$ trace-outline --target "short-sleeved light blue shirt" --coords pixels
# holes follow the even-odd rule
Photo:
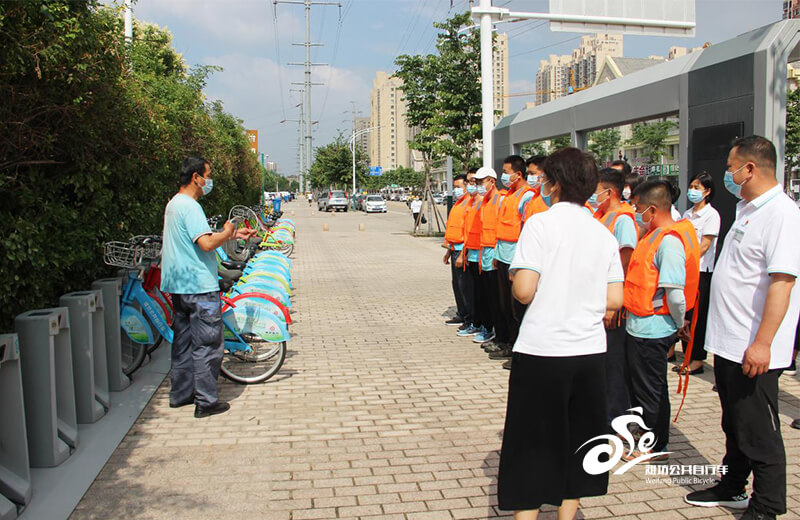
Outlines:
[[[470,262],[478,262],[480,258],[480,250],[468,249],[467,252],[467,260]]]
[[[495,248],[489,247],[483,247],[481,253],[481,271],[494,271],[493,262],[495,256]]]
[[[162,264],[161,287],[162,291],[173,294],[199,294],[219,291],[216,254],[213,250],[208,252],[202,250],[196,242],[201,236],[212,233],[203,209],[195,199],[185,194],[177,194],[168,203],[165,210],[162,252]]]
[[[614,226],[614,235],[619,245],[619,249],[628,248],[635,248],[637,244],[638,238],[636,228],[633,219],[627,215],[618,216]]]
[[[497,260],[510,265],[513,259],[516,248],[517,242],[510,242],[501,240],[497,240],[495,256]],[[521,196],[518,208],[519,216],[524,216],[526,204],[534,197],[534,191],[528,191]]]
[[[686,274],[685,267],[686,259],[682,241],[671,234],[663,238],[655,257],[654,264],[659,271],[658,288],[654,300],[663,300],[663,295],[666,288],[684,288],[686,281]],[[669,314],[640,317],[629,312],[626,329],[630,335],[640,338],[656,339],[669,337],[677,332],[678,328]]]

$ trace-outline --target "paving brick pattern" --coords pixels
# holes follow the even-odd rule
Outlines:
[[[504,416],[508,373],[470,341],[456,336],[454,328],[442,325],[445,310],[453,306],[448,267],[443,265],[439,240],[409,237],[411,218],[403,204],[391,203],[388,215],[322,214],[297,201],[286,208],[296,215],[298,242],[294,257],[295,297],[290,355],[279,375],[262,385],[240,386],[221,380],[221,395],[232,402],[231,412],[204,420],[194,420],[191,408],[169,409],[167,382],[160,388],[73,513],[71,519],[249,519],[278,520],[327,519],[444,520],[493,518],[505,515],[496,508],[496,477]],[[645,466],[638,466],[621,476],[612,476],[608,495],[584,500],[578,518],[657,519],[735,518],[739,515],[722,508],[694,508],[682,502],[687,486],[648,482]],[[711,390],[713,376],[708,372],[692,379],[686,406],[672,430],[672,464],[719,464],[724,450],[717,396]],[[800,432],[787,427],[792,417],[800,416],[800,381],[795,377],[781,378],[781,419],[789,463],[788,490],[790,513],[781,518],[800,518]],[[673,409],[677,409],[676,376],[670,372]],[[546,506],[539,518],[555,518],[554,508]]]

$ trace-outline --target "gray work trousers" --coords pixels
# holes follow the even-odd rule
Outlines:
[[[172,294],[174,312],[172,326],[174,336],[172,346],[170,403],[177,404],[191,400],[193,394],[195,404],[206,408],[218,402],[217,382],[223,355],[223,324],[221,314],[221,300],[218,292],[197,294]]]

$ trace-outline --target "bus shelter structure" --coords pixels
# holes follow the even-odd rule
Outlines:
[[[750,31],[737,37],[684,56],[511,115],[500,121],[494,131],[494,168],[501,168],[503,157],[520,152],[524,144],[569,135],[573,146],[586,150],[590,131],[676,115],[679,120],[679,185],[685,194],[690,177],[701,170],[712,174],[718,188],[714,204],[721,214],[724,234],[733,221],[736,200],[721,187],[731,141],[738,137],[754,134],[761,135],[773,141],[778,149],[777,176],[783,183],[785,139],[785,123],[788,63],[800,60],[800,20],[785,20]],[[682,199],[680,207],[686,208]]]

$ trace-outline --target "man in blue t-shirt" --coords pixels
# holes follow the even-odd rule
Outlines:
[[[174,336],[172,344],[170,406],[175,408],[195,403],[195,417],[200,418],[225,412],[231,407],[228,403],[219,401],[217,384],[223,352],[223,328],[215,249],[230,239],[249,239],[255,231],[244,229],[237,231],[233,223],[228,221],[221,232],[213,233],[202,208],[197,201],[201,196],[210,193],[213,187],[210,164],[200,157],[188,157],[182,164],[179,192],[169,201],[165,209],[162,254],[162,291],[171,293],[174,310],[172,328]]]

